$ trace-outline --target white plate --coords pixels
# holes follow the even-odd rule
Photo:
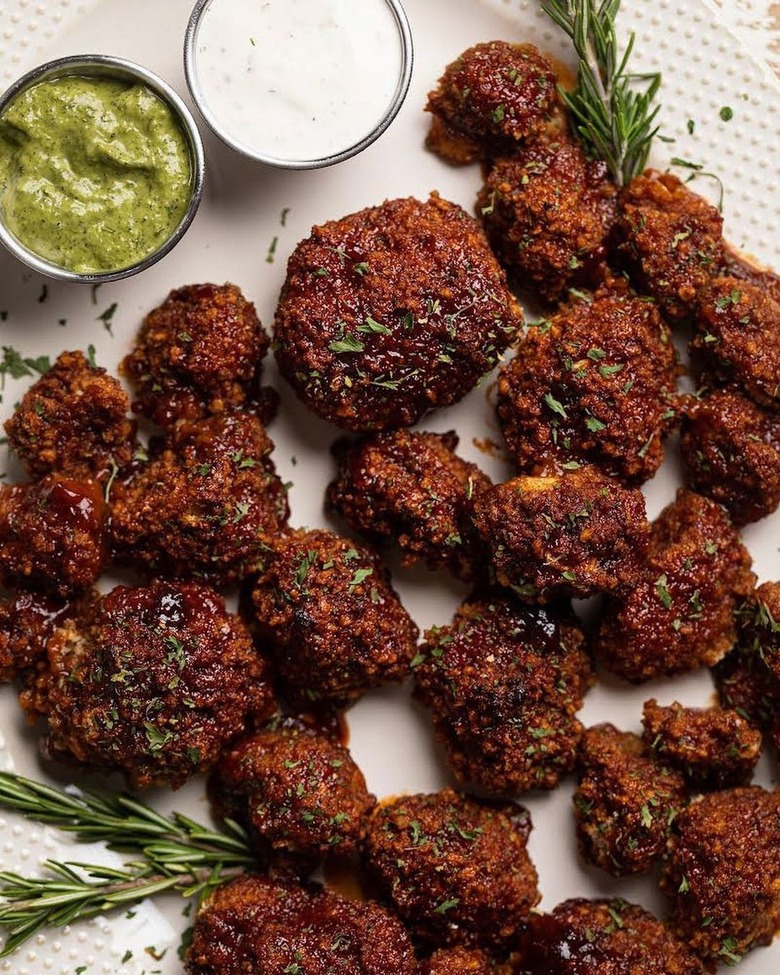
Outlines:
[[[175,286],[202,280],[235,281],[256,304],[263,321],[270,325],[288,254],[314,224],[394,196],[425,195],[433,189],[471,209],[479,182],[478,168],[451,169],[422,149],[427,121],[422,111],[425,96],[446,63],[471,43],[496,37],[532,41],[562,60],[568,47],[550,28],[533,0],[406,0],[418,51],[413,84],[402,113],[388,132],[360,157],[329,170],[296,174],[261,168],[229,152],[205,133],[209,169],[204,203],[190,232],[172,254],[140,277],[101,288],[94,299],[89,289],[52,283],[25,272],[8,255],[0,254],[0,310],[9,314],[0,324],[0,344],[16,346],[26,356],[96,345],[98,362],[113,369],[128,348],[141,318]],[[780,268],[780,196],[775,192],[780,134],[780,91],[766,70],[755,64],[702,0],[626,2],[620,25],[638,32],[639,66],[664,70],[664,130],[679,141],[673,146],[657,145],[657,165],[674,155],[700,162],[720,175],[725,185],[727,232],[732,241]],[[8,81],[42,59],[77,52],[101,52],[134,58],[160,73],[184,94],[180,46],[191,3],[186,0],[102,0],[90,3],[0,0],[0,77]],[[146,908],[130,921],[120,916],[62,933],[47,933],[0,966],[12,975],[72,975],[78,965],[88,965],[87,973],[174,974],[181,970],[174,946],[184,925],[180,902],[168,910],[172,929],[154,908]],[[349,713],[352,750],[377,795],[438,788],[448,781],[424,713],[410,704],[406,690],[372,692]],[[544,907],[549,908],[568,896],[619,893],[659,911],[664,908],[650,878],[615,881],[577,861],[570,807],[570,782],[555,792],[526,799],[535,820],[530,849],[540,872]],[[294,524],[326,525],[321,498],[333,471],[327,446],[339,432],[305,412],[282,384],[283,409],[271,429],[281,477],[294,482],[291,498]],[[599,686],[589,695],[582,717],[586,723],[609,719],[626,729],[638,730],[642,702],[651,696],[705,705],[713,694],[708,676],[701,673],[636,689]],[[501,439],[484,389],[425,421],[427,429],[460,431],[462,453],[502,479],[509,471],[474,445],[474,438]],[[422,571],[395,573],[403,600],[421,627],[447,622],[464,591],[447,578]],[[60,837],[4,816],[0,821],[1,866],[31,872],[45,856],[65,856]],[[6,750],[0,737],[0,760],[28,774],[67,782],[69,772],[40,764],[10,687],[0,691]],[[780,578],[780,513],[745,532],[761,579]],[[164,809],[179,808],[201,818],[207,814],[201,782],[175,795],[159,792],[152,797]],[[673,456],[646,490],[651,516],[672,498],[678,479]],[[780,944],[753,953],[739,966],[744,975],[776,975],[780,961]],[[9,380],[0,413],[5,418],[24,387]],[[118,304],[110,336],[97,318],[113,301]],[[764,759],[759,782],[777,785],[777,766]],[[717,186],[702,178],[695,188],[716,200]],[[143,950],[174,945],[161,963]],[[735,111],[732,122],[721,122],[718,111],[727,104]],[[274,263],[266,261],[273,238],[279,238]],[[6,465],[11,478],[20,474],[10,458]],[[695,120],[695,135],[687,134],[687,119]],[[98,854],[78,849],[79,860]]]

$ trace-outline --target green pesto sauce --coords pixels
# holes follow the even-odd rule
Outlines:
[[[57,265],[82,274],[118,270],[139,262],[162,245],[181,221],[190,200],[192,176],[188,146],[180,125],[168,105],[146,86],[111,78],[70,76],[40,82],[19,95],[0,116],[0,209],[5,226],[32,252]]]

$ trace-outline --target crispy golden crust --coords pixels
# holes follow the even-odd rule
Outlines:
[[[475,501],[475,523],[490,557],[490,564],[497,582],[528,602],[547,602],[558,597],[585,598],[601,592],[615,592],[630,587],[640,573],[649,538],[649,528],[645,515],[644,499],[638,490],[626,488],[589,466],[542,477],[517,477],[486,492]]]
[[[58,597],[25,590],[20,590],[0,600],[0,682],[8,681],[26,672],[45,656],[47,641],[57,627],[62,626],[65,621],[84,611],[87,603],[97,597],[93,591],[73,600],[65,600]]]
[[[28,588],[41,589],[61,598],[92,586],[107,561],[106,533],[108,514],[101,486],[94,480],[79,481],[50,474],[36,483],[0,486],[0,585],[7,587],[19,584]]]
[[[336,704],[350,703],[371,687],[404,679],[415,651],[418,631],[391,586],[389,573],[372,550],[324,530],[299,530],[267,542],[260,571],[252,596],[256,627],[272,651],[286,695],[302,706],[320,700]]]
[[[724,505],[737,526],[760,520],[775,511],[780,504],[780,418],[754,403],[735,390],[727,389],[716,391],[692,402],[685,412],[681,430],[681,451],[686,482],[692,489]]]
[[[275,860],[301,857],[303,871],[328,854],[348,855],[355,852],[364,831],[364,819],[375,803],[374,797],[368,793],[363,775],[346,748],[324,736],[292,727],[263,730],[242,739],[222,755],[212,781],[220,812],[248,822],[263,852]]]
[[[676,356],[670,334],[653,303],[633,295],[617,282],[585,300],[575,298],[554,316],[528,329],[514,359],[500,372],[498,382],[498,414],[506,443],[522,474],[539,474],[546,470],[589,462],[631,487],[650,479],[663,460],[663,442],[676,421]]]
[[[563,774],[572,768],[582,726],[576,717],[593,676],[584,636],[578,622],[567,607],[527,607],[505,598],[496,597],[462,604],[452,625],[426,631],[424,644],[414,662],[416,696],[430,709],[434,725],[460,783],[474,783],[495,793],[516,793],[535,788],[554,789]]]
[[[337,478],[328,487],[327,500],[345,519],[350,526],[375,542],[396,541],[402,553],[402,564],[409,566],[423,559],[430,568],[446,567],[461,579],[470,580],[475,576],[481,550],[473,524],[473,501],[493,483],[477,466],[462,459],[453,453],[459,441],[455,433],[439,434],[399,430],[370,436],[353,444],[338,442],[335,448],[338,464]]]
[[[780,303],[763,287],[734,278],[723,277],[715,279],[699,297],[699,310],[694,337],[691,344],[692,359],[698,366],[700,374],[724,383],[733,383],[756,402],[775,410],[780,409]]]
[[[524,970],[529,975],[703,975],[704,969],[700,961],[662,923],[641,907],[619,899],[599,900],[571,899],[557,906],[552,913],[532,916]]]
[[[5,427],[9,442],[31,475],[38,477],[57,471],[78,478],[96,477],[104,479],[113,465],[121,469],[131,462],[135,446],[135,424],[128,419],[129,405],[128,398],[117,380],[101,368],[91,366],[82,351],[62,352],[50,370],[31,386]]]
[[[459,947],[445,949],[440,949],[434,952],[429,958],[422,962],[420,975],[512,975],[516,973],[520,975],[520,970],[511,962],[503,962],[495,960],[482,950]]]
[[[314,228],[310,237],[299,244],[291,258],[275,321],[275,348],[280,370],[306,405],[319,415],[350,430],[371,431],[411,425],[429,411],[457,402],[495,365],[501,352],[514,340],[522,324],[522,313],[477,223],[459,207],[433,194],[425,204],[412,198],[394,200]]]
[[[163,303],[147,315],[142,325],[133,351],[123,361],[120,368],[137,390],[133,410],[167,427],[179,419],[194,419],[249,404],[258,396],[262,362],[270,344],[254,308],[235,285],[199,284],[173,290]]]
[[[489,805],[464,798],[447,788],[435,794],[421,794],[392,799],[378,806],[369,822],[365,845],[365,863],[383,894],[390,901],[412,932],[424,942],[437,946],[460,944],[487,947],[507,947],[518,938],[518,929],[540,897],[537,887],[537,874],[525,850],[531,822],[523,807],[512,805]]]
[[[297,972],[308,975],[417,975],[417,966],[409,938],[400,922],[376,903],[351,901],[315,886],[300,887],[296,884],[245,874],[216,890],[203,904],[196,919],[192,944],[186,957],[186,972],[191,975],[293,975]]]
[[[220,587],[240,581],[256,569],[262,554],[262,535],[284,531],[289,513],[286,492],[275,471],[271,455],[273,445],[257,416],[236,410],[197,421],[179,421],[163,440],[152,443],[148,463],[140,464],[131,478],[123,483],[117,481],[112,490],[112,538],[118,557],[152,575],[161,573],[169,577],[198,578]]]
[[[750,556],[723,510],[718,504],[684,489],[679,490],[676,501],[667,507],[652,526],[651,544],[644,569],[634,590],[607,602],[594,643],[597,655],[607,669],[627,680],[637,682],[715,664],[730,650],[736,636],[735,611],[739,602],[751,592],[754,581]]]
[[[688,792],[683,776],[654,758],[637,735],[619,731],[609,723],[587,728],[581,739],[577,764],[579,782],[573,798],[579,850],[585,860],[618,877],[647,871],[664,851],[673,819],[688,802]]]
[[[780,923],[780,791],[769,792],[757,787],[712,792],[690,805],[676,820],[667,861],[660,881],[662,891],[672,899],[670,923],[676,934],[704,959],[734,962],[753,947],[770,943]]]
[[[558,301],[569,288],[590,287],[600,282],[605,275],[606,243],[615,212],[615,186],[609,181],[604,163],[589,162],[577,144],[565,139],[561,141],[538,141],[520,150],[514,157],[498,160],[490,171],[477,200],[477,207],[492,247],[503,265],[518,281],[521,287],[537,291],[547,301]]]
[[[626,263],[639,291],[654,297],[666,316],[675,321],[690,318],[695,312],[701,292],[718,270],[723,260],[722,217],[718,210],[687,188],[675,175],[650,170],[633,180],[619,194],[616,230],[618,257]]]
[[[659,706],[654,698],[645,703],[643,711],[643,740],[658,759],[681,771],[691,787],[709,790],[734,787],[748,784],[761,754],[761,734],[735,711],[718,708],[688,708],[676,702],[666,707]]]
[[[214,765],[223,747],[243,731],[247,720],[264,720],[275,708],[265,663],[253,648],[250,636],[238,618],[228,614],[220,597],[201,585],[158,582],[144,588],[118,587],[95,603],[83,617],[70,620],[47,641],[47,659],[22,695],[22,704],[31,716],[45,717],[49,725],[44,747],[55,758],[74,760],[92,768],[122,771],[135,788],[164,783],[178,788],[192,775]]]
[[[478,44],[468,49],[446,68],[435,89],[429,93],[426,110],[435,116],[425,145],[451,163],[463,164],[489,156],[508,154],[519,142],[537,135],[549,124],[551,111],[557,103],[556,74],[550,62],[531,44],[514,44],[498,40]]]

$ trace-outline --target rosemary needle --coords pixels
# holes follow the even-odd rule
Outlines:
[[[45,861],[45,876],[30,879],[11,872],[0,871],[0,926],[7,934],[0,957],[5,957],[44,926],[61,926],[130,904],[163,891],[175,891],[186,897],[200,896],[258,863],[247,835],[240,825],[228,820],[223,831],[216,831],[175,812],[167,818],[128,794],[68,793],[9,772],[0,772],[0,807],[24,814],[27,818],[73,834],[79,842],[105,842],[109,849],[133,854],[132,860],[117,868],[77,862]]]
[[[628,72],[628,63],[634,48],[635,34],[631,33],[625,52],[620,57],[615,27],[621,0],[542,0],[542,9],[571,39],[579,59],[577,87],[571,92],[561,90],[561,96],[572,117],[573,130],[589,154],[604,160],[617,184],[622,186],[644,170],[658,127],[655,123],[661,106],[653,104],[661,84],[660,73],[636,74]]]

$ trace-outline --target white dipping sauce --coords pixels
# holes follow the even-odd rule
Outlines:
[[[345,151],[366,138],[385,116],[397,92],[403,65],[402,39],[396,19],[386,0],[214,0],[204,9],[194,42],[194,65],[204,109],[230,140],[252,153],[298,162],[322,159]]]

